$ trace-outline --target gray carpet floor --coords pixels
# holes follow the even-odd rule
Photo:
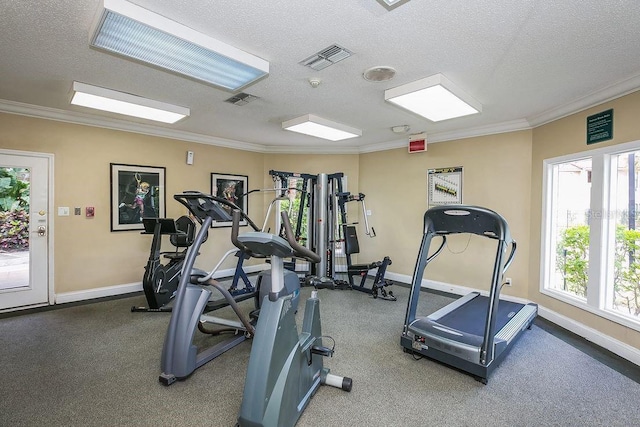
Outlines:
[[[417,360],[403,352],[399,344],[409,289],[393,286],[398,302],[377,300],[357,291],[320,290],[323,333],[336,339],[336,355],[325,362],[334,374],[351,376],[354,382],[351,394],[331,387],[321,387],[300,419],[297,426],[394,426],[417,425],[468,426],[626,426],[640,425],[640,385],[534,325],[522,338],[485,385],[462,373],[425,359]],[[234,426],[239,409],[251,344],[247,341],[199,369],[188,379],[166,388],[158,382],[161,349],[170,314],[157,313],[130,313],[131,305],[145,305],[144,296],[135,296],[0,319],[2,382],[0,397],[1,426]],[[451,299],[427,293],[421,298],[420,311],[426,315],[447,304]],[[217,340],[198,333],[197,342],[203,346]],[[233,317],[226,308],[217,315]],[[249,311],[252,303],[247,301],[241,306]],[[303,288],[302,296],[307,297],[311,289]]]

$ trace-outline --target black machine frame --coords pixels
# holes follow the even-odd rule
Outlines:
[[[179,280],[187,249],[193,242],[195,235],[196,224],[189,216],[182,216],[175,220],[171,218],[143,218],[144,230],[141,234],[153,234],[151,245],[150,255],[145,268],[142,284],[148,307],[135,306],[131,307],[131,312],[170,312],[172,308],[167,306],[174,296]],[[161,252],[162,235],[168,235],[171,243],[176,249],[172,252]],[[169,261],[164,264],[160,261],[163,256]]]
[[[348,223],[346,203],[356,202],[361,204],[367,235],[375,238],[375,229],[369,227],[363,193],[353,194],[343,190],[344,172],[317,175],[270,170],[269,173],[275,181],[280,181],[282,189],[288,187],[288,179],[292,177],[302,179],[301,198],[294,233],[298,241],[302,236],[302,220],[308,207],[311,217],[308,224],[324,224],[309,230],[308,245],[311,249],[321,254],[321,261],[311,266],[310,274],[333,281],[336,289],[351,289],[367,293],[375,298],[396,301],[392,291],[385,290],[394,283],[385,278],[387,268],[392,262],[390,257],[386,256],[382,260],[368,263],[353,264],[352,255],[359,253],[359,246],[355,223]],[[344,242],[347,280],[336,280],[337,273],[335,251],[336,241]],[[370,272],[377,268],[371,287],[367,287],[367,279]]]

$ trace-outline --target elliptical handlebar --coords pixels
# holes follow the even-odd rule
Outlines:
[[[237,208],[232,211],[232,220],[231,241],[239,250],[252,257],[264,257],[257,254],[252,251],[245,245],[238,240],[239,230],[240,225],[239,225],[242,215],[241,209]]]
[[[285,238],[277,235],[261,231],[249,232],[239,236],[239,226],[240,214],[239,210],[234,210],[231,237],[233,244],[240,250],[253,257],[264,257],[278,254],[277,255],[281,257],[288,257],[292,256],[302,258],[311,262],[316,263],[320,261],[320,256],[314,252],[296,242],[294,234],[287,213],[283,211],[281,215],[285,232]]]
[[[316,263],[320,262],[321,258],[318,254],[303,246],[298,243],[295,239],[295,237],[287,212],[281,211],[281,217],[285,232],[285,236],[287,241],[292,248],[294,252],[294,256],[306,259],[311,262]]]

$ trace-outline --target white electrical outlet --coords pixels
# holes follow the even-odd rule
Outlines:
[[[512,286],[512,279],[509,277],[508,276],[505,280],[505,284],[508,286]]]

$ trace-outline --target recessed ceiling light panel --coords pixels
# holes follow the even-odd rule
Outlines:
[[[115,54],[230,90],[238,90],[269,74],[269,63],[262,59],[138,6],[123,0],[103,0],[103,10],[99,17],[90,41],[90,46]]]
[[[73,86],[74,94],[71,101],[71,104],[99,110],[166,123],[174,123],[181,119],[190,115],[190,110],[187,108],[108,89],[78,82],[74,82]]]
[[[282,127],[283,129],[325,139],[333,141],[337,141],[360,136],[362,135],[362,131],[358,129],[339,123],[328,120],[314,115],[309,114],[283,122]]]
[[[385,91],[385,100],[435,122],[478,113],[482,111],[481,104],[461,90],[441,74],[432,76],[390,89]]]

